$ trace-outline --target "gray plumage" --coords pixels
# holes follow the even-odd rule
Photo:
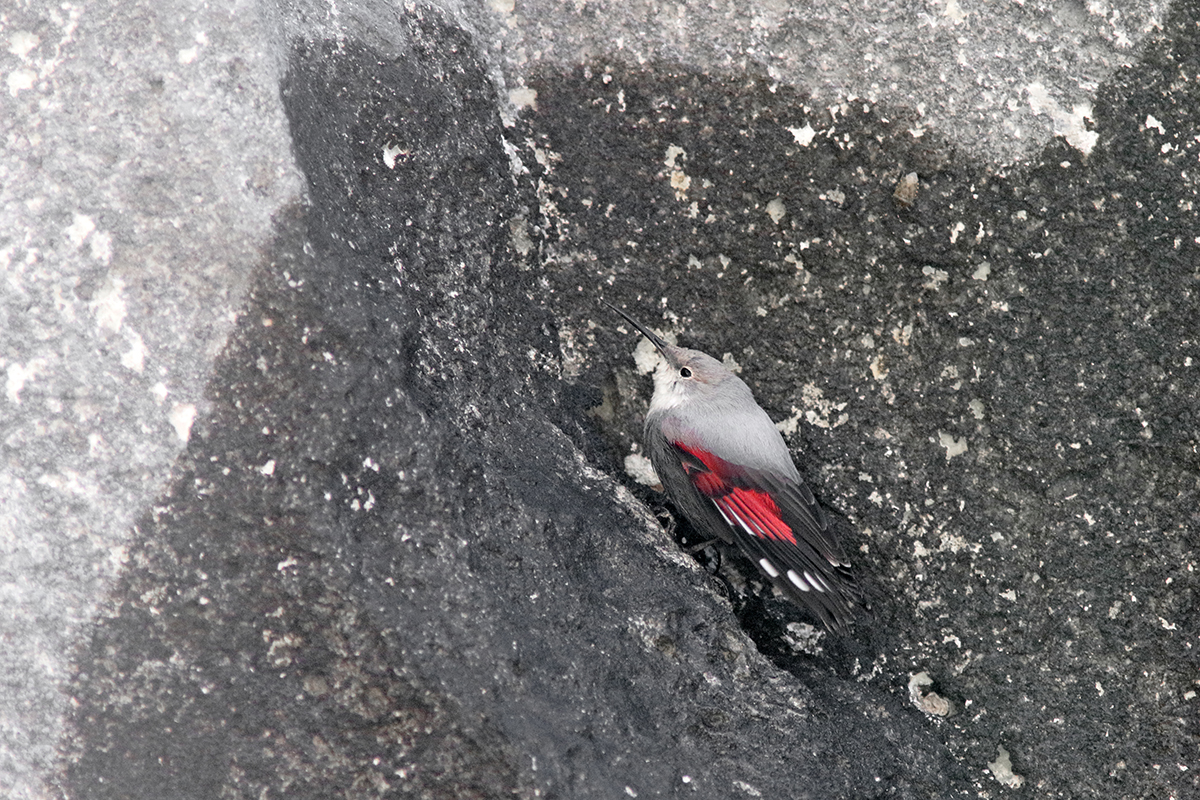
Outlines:
[[[671,345],[621,310],[607,304],[645,335],[661,353],[666,364],[655,372],[655,387],[644,429],[644,444],[665,491],[685,517],[706,536],[738,546],[766,578],[785,595],[814,612],[828,628],[842,628],[851,617],[860,594],[846,559],[810,489],[803,483],[779,431],[755,401],[748,386],[713,357],[698,351]]]

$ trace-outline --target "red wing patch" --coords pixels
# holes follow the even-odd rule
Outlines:
[[[780,517],[779,508],[771,496],[765,492],[742,489],[735,489],[720,498],[712,498],[727,519],[733,517],[745,529],[762,538],[770,538],[796,545],[796,539],[791,529]]]
[[[715,505],[738,547],[779,590],[801,605],[810,609],[831,629],[841,629],[853,615],[853,604],[860,594],[810,492],[802,485],[734,464],[703,450],[695,449],[668,440],[681,469],[694,489]],[[706,516],[706,526],[721,523]]]
[[[730,489],[719,476],[712,472],[705,470],[689,469],[689,465],[685,461],[684,466],[686,472],[696,488],[706,497],[713,498],[728,493]]]
[[[729,524],[738,526],[753,536],[796,544],[795,536],[791,528],[782,520],[779,506],[768,492],[733,485],[722,476],[733,472],[727,462],[712,454],[676,443],[675,446],[691,457],[682,460],[683,469],[699,492],[713,501]]]

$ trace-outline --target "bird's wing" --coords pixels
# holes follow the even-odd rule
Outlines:
[[[670,445],[693,488],[715,506],[732,532],[734,540],[765,576],[785,594],[813,610],[828,626],[841,627],[852,615],[853,604],[860,596],[848,564],[810,490],[803,484],[790,479],[740,467],[702,450],[675,442]]]

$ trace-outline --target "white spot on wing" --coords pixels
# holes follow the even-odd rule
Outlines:
[[[754,528],[742,518],[735,509],[729,507],[726,514],[726,519],[732,516],[738,525],[748,534],[756,538],[761,538],[761,534],[757,532]]]
[[[762,558],[759,562],[759,566],[773,579],[778,577],[780,573],[768,559]]]
[[[805,592],[810,591],[811,587],[793,570],[789,570],[787,576],[792,583],[801,591]]]
[[[828,585],[820,578],[805,570],[804,576],[811,585],[817,590],[823,592],[828,591]]]

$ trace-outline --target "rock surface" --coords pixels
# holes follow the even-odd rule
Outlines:
[[[519,6],[501,1],[482,6],[355,4],[22,6],[2,18],[5,140],[0,228],[4,318],[3,629],[0,788],[13,797],[645,797],[1186,797],[1197,792],[1197,474],[1197,340],[1200,27],[1195,9],[1026,7],[988,29],[951,2],[921,24],[888,7],[835,35],[832,10]],[[864,576],[871,605],[848,636],[817,635],[733,554],[684,556],[661,498],[625,475],[651,385],[635,368],[633,333],[598,305],[600,297],[622,305],[673,337],[734,363],[781,427]],[[1131,49],[1156,19],[1162,31]]]

